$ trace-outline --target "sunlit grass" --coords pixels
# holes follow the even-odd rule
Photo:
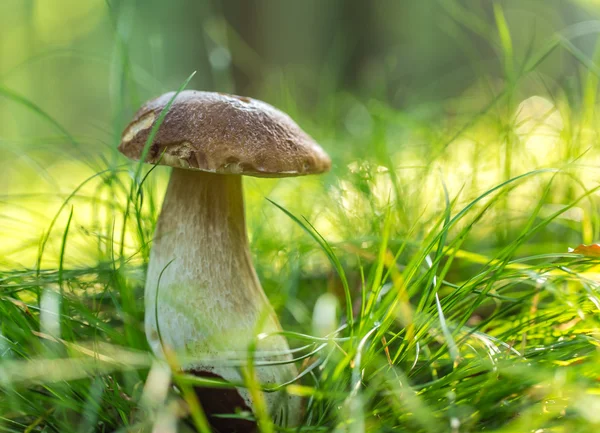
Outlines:
[[[289,392],[307,397],[306,431],[325,429],[369,431],[403,428],[411,431],[532,430],[558,426],[566,432],[599,422],[589,407],[598,404],[598,301],[597,260],[566,252],[582,241],[585,231],[596,237],[597,186],[589,174],[593,152],[573,164],[528,171],[517,161],[512,167],[518,176],[502,181],[502,170],[474,166],[470,179],[448,181],[447,173],[463,169],[464,148],[460,158],[422,159],[406,170],[355,159],[322,180],[247,181],[248,212],[255,260],[264,283],[287,328],[303,334],[288,334],[295,347],[304,347],[296,356],[304,376],[296,383],[287,385]],[[1,366],[3,427],[7,432],[49,426],[60,431],[77,430],[80,425],[141,428],[154,424],[171,426],[187,412],[169,386],[169,374],[145,382],[153,358],[147,351],[142,325],[143,238],[149,242],[164,188],[166,170],[158,169],[146,179],[143,204],[127,224],[123,258],[119,257],[122,217],[133,170],[125,166],[99,174],[79,162],[61,163],[76,179],[92,179],[71,196],[73,189],[56,192],[41,179],[33,192],[8,196],[4,215],[19,220],[29,214],[31,231],[16,227],[6,258],[22,267],[4,266],[0,283],[2,291],[2,358]],[[337,330],[326,339],[311,337],[315,323],[324,321]],[[39,243],[54,220],[42,261],[38,261]],[[198,379],[181,377],[178,383],[215,386]],[[49,203],[47,214],[34,213],[41,199]],[[288,216],[264,199],[265,195],[292,213]],[[332,307],[312,309],[326,295]],[[316,242],[296,225],[300,224],[315,236]],[[297,202],[299,190],[311,200]],[[338,276],[333,275],[330,261],[336,264]]]

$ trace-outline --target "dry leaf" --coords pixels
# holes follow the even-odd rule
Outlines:
[[[573,249],[569,249],[569,252],[576,254],[581,254],[587,256],[596,257],[600,257],[600,244],[594,244],[586,245],[582,244]]]

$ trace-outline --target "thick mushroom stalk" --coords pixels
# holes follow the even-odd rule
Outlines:
[[[258,334],[272,334],[281,331],[280,323],[262,289],[253,267],[246,234],[241,176],[216,174],[174,168],[168,187],[156,231],[148,269],[145,297],[147,338],[154,352],[160,355],[166,347],[187,359],[184,369],[196,375],[221,378],[238,384],[244,381],[239,364],[228,363],[227,359],[244,362],[248,356],[249,344],[257,342],[255,356],[257,362],[290,360],[289,348],[284,336],[277,335],[257,340]],[[254,400],[246,388],[202,390],[198,387],[198,394],[207,414],[230,413],[236,407],[254,412]],[[287,395],[283,390],[264,394],[268,412],[279,425],[297,425],[301,416],[301,398]],[[298,372],[292,363],[277,364],[255,368],[258,382],[264,385],[285,383],[293,379]],[[249,431],[252,427],[249,422],[215,417],[211,421],[219,431]]]

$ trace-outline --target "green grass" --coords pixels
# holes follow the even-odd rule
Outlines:
[[[469,108],[453,116],[423,116],[421,111],[401,112],[381,101],[335,92],[323,97],[312,117],[296,106],[292,88],[282,90],[282,104],[333,154],[333,172],[319,177],[275,181],[248,179],[246,183],[247,215],[254,259],[261,281],[282,322],[301,373],[297,381],[280,386],[306,398],[306,415],[300,432],[596,432],[600,426],[600,258],[567,252],[568,248],[600,238],[596,95],[600,67],[572,44],[574,38],[599,32],[597,22],[571,27],[522,59],[515,59],[509,24],[500,7],[494,8],[498,54],[504,68],[500,89],[490,77],[482,76],[475,109],[468,95],[447,104]],[[204,415],[189,387],[221,385],[179,373],[176,359],[165,365],[150,354],[143,331],[143,290],[145,271],[168,169],[129,164],[116,153],[118,126],[127,121],[131,95],[125,89],[135,83],[125,41],[118,40],[119,51],[115,133],[102,152],[92,152],[87,138],[73,136],[50,114],[14,90],[0,86],[0,95],[48,123],[60,135],[40,140],[45,143],[64,142],[61,168],[38,169],[40,160],[57,151],[41,148],[16,153],[15,162],[36,173],[30,182],[46,185],[39,194],[0,194],[1,247],[0,266],[0,432],[113,432],[151,431],[153,425],[166,426],[186,418],[201,431],[207,431]],[[549,87],[537,70],[557,50],[578,60],[582,77],[581,104],[561,87]],[[532,82],[546,103],[542,108],[520,103],[530,95]],[[263,432],[277,430],[266,418],[262,419]],[[327,325],[313,326],[315,314]],[[335,304],[335,309],[314,307]],[[181,391],[169,387],[173,380]]]

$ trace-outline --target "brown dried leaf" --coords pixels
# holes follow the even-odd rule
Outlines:
[[[576,254],[581,254],[586,256],[595,257],[600,257],[600,244],[591,244],[589,245],[581,244],[574,249],[570,249],[569,253],[570,252]]]

